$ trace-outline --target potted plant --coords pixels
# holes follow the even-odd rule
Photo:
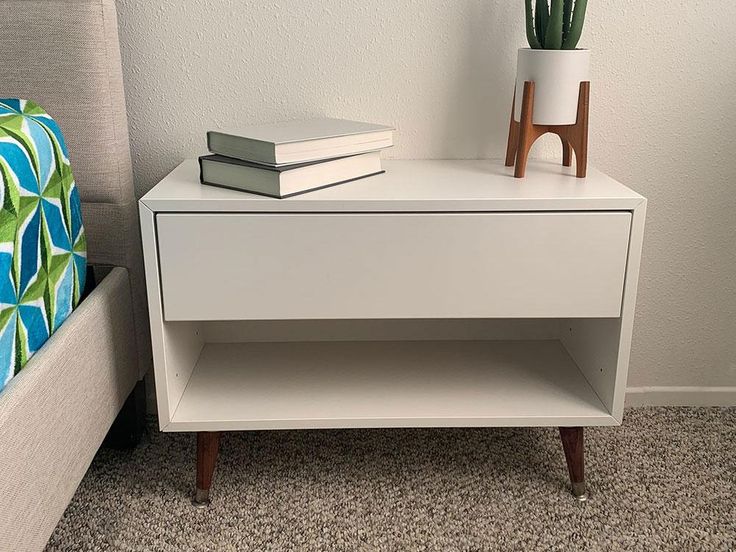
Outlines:
[[[587,4],[586,0],[536,0],[533,9],[531,0],[525,0],[526,16],[526,35],[530,48],[519,49],[518,57],[514,119],[520,121],[524,81],[531,81],[535,83],[533,114],[533,123],[537,125],[570,125],[576,123],[580,83],[589,80],[590,50],[576,48],[582,32]]]

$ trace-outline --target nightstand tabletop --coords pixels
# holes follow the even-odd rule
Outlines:
[[[630,210],[644,202],[644,198],[632,190],[597,170],[591,168],[586,179],[577,179],[564,167],[552,162],[538,161],[531,163],[525,179],[513,179],[513,168],[506,168],[500,160],[383,160],[386,173],[281,200],[200,184],[197,160],[191,159],[183,162],[142,198],[141,202],[153,212],[445,212]]]

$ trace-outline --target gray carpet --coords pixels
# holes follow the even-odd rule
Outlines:
[[[189,502],[194,470],[194,438],[187,434],[161,434],[153,428],[149,440],[133,452],[100,451],[48,544],[47,551],[327,550],[331,551],[612,550],[736,550],[736,409],[645,408],[627,411],[623,427],[588,430],[586,447],[588,482],[593,494],[589,503],[576,503],[568,493],[564,459],[555,429],[371,430],[260,432],[225,434],[209,510],[195,510]]]

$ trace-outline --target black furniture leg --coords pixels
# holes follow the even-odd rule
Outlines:
[[[103,443],[107,447],[123,450],[135,448],[140,442],[143,435],[146,430],[146,410],[145,387],[144,380],[140,380],[136,384],[113,423]]]

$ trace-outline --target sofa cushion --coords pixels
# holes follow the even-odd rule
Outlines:
[[[0,267],[0,390],[15,375],[69,315],[79,302],[86,274],[86,246],[79,195],[75,185],[63,136],[56,122],[38,105],[30,101],[14,99],[0,99]]]

